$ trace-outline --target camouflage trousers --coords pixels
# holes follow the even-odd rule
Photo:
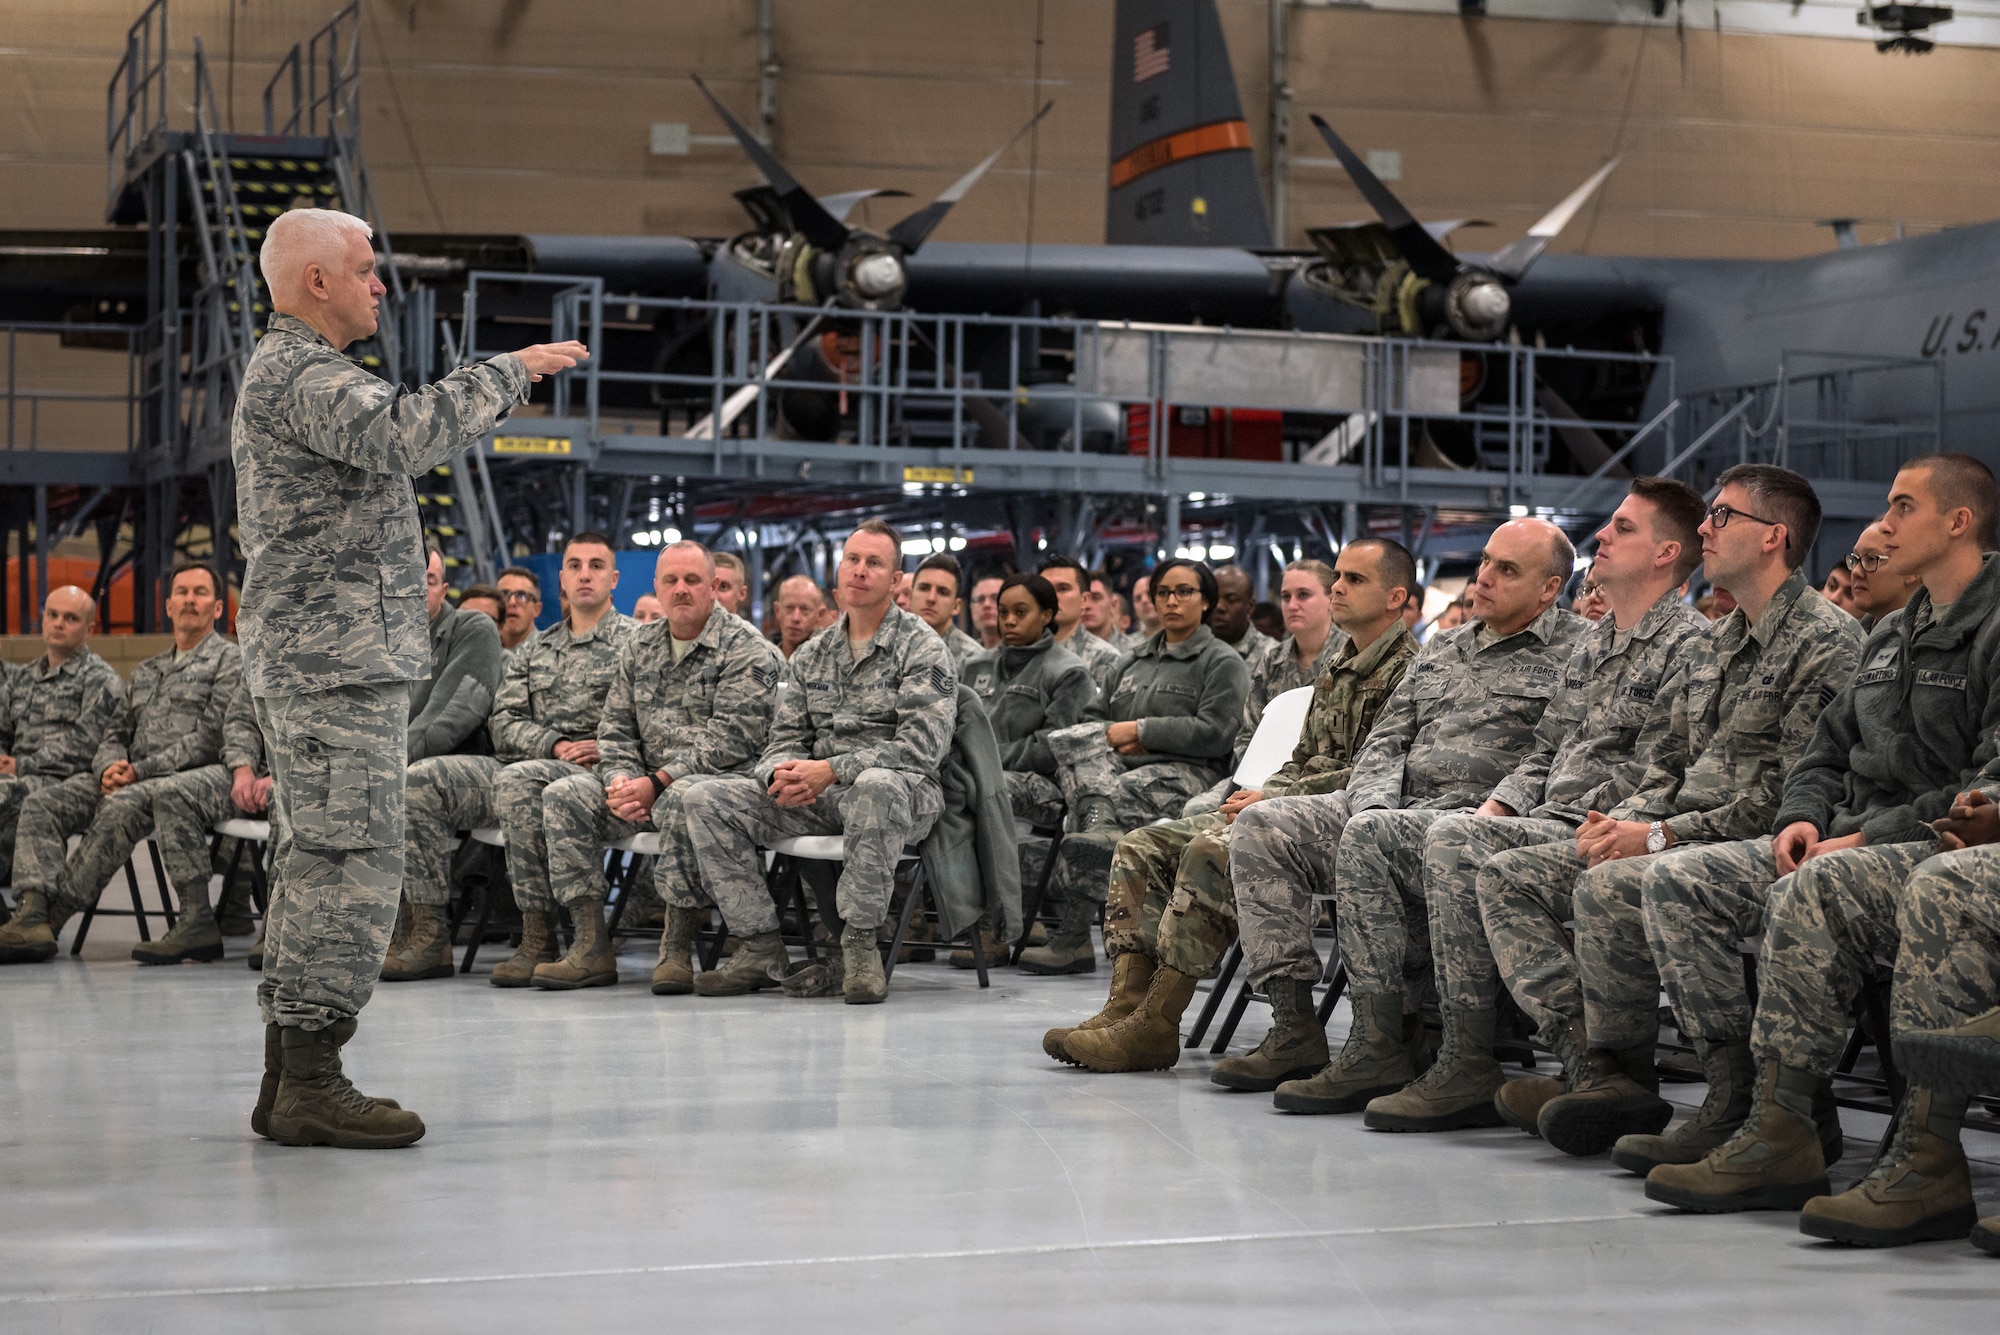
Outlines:
[[[450,868],[458,832],[501,825],[496,783],[504,767],[495,757],[476,755],[445,755],[422,758],[409,766],[406,780],[403,896],[414,906],[446,906],[450,893]],[[512,881],[517,901],[521,894],[519,880]],[[509,867],[512,872],[512,852],[509,848]]]
[[[1073,817],[1090,803],[1108,803],[1114,821],[1122,830],[1135,830],[1156,820],[1177,818],[1186,802],[1213,784],[1217,775],[1211,768],[1186,762],[1161,762],[1129,768],[1105,740],[1103,723],[1089,723],[1056,730],[1049,734],[1050,747],[1058,762],[1057,783]],[[1058,869],[1055,889],[1059,895],[1079,894],[1095,902],[1104,902],[1109,887],[1096,879],[1073,876],[1066,865]]]
[[[515,902],[524,911],[550,911],[557,900],[565,904],[587,895],[604,898],[608,888],[604,874],[602,842],[595,849],[594,876],[570,884],[567,895],[558,895],[552,881],[552,855],[548,836],[546,794],[554,785],[578,779],[595,787],[601,801],[602,787],[588,767],[549,757],[507,763],[494,780],[494,804],[500,826],[506,836],[506,864]]]
[[[1113,855],[1103,937],[1108,956],[1134,952],[1154,956],[1161,964],[1194,978],[1212,977],[1238,932],[1235,898],[1229,875],[1229,848],[1236,826],[1225,821],[1219,812],[1143,827],[1121,838]]]
[[[205,897],[213,870],[211,852],[216,823],[242,817],[232,798],[232,771],[219,764],[180,772],[163,780],[152,798],[153,836],[160,853],[162,865],[174,890],[184,900],[194,891]]]
[[[12,884],[17,828],[22,809],[28,797],[44,789],[54,787],[64,781],[51,776],[35,775],[0,775],[0,883]],[[16,885],[17,892],[24,887]]]
[[[636,893],[637,877],[650,866],[650,880],[659,895],[675,907],[694,909],[709,902],[702,896],[682,800],[693,785],[711,776],[680,776],[656,797],[648,821],[638,825],[611,815],[604,786],[595,773],[569,775],[549,785],[542,796],[541,817],[547,848],[547,883],[556,901],[568,905],[583,897],[605,894],[604,849],[648,829],[659,833],[660,857],[642,861],[626,884],[628,893]]]
[[[1641,886],[1641,910],[1649,948],[1685,1038],[1744,1040],[1750,1036],[1752,1016],[1739,945],[1763,932],[1765,912],[1777,881],[1772,837],[1675,849],[1651,861]]]
[[[1434,923],[1426,902],[1424,870],[1427,843],[1432,831],[1455,812],[1421,809],[1374,809],[1351,816],[1334,857],[1334,920],[1341,956],[1354,992],[1370,994],[1406,994],[1419,987],[1432,966]]]
[[[1064,793],[1054,780],[1041,774],[1028,771],[1004,771],[1013,815],[1036,825],[1053,826],[1060,823],[1064,809]]]
[[[1588,868],[1577,852],[1573,835],[1565,840],[1499,852],[1479,871],[1476,894],[1492,957],[1507,988],[1536,1025],[1544,1046],[1553,1047],[1572,1022],[1582,1020],[1593,1044],[1618,1048],[1634,1046],[1657,1035],[1660,977],[1646,936],[1640,906],[1644,878],[1655,863],[1700,851],[1698,846],[1657,855],[1617,859]],[[1574,935],[1564,924],[1574,919]]]
[[[1280,976],[1317,983],[1323,967],[1312,941],[1313,894],[1333,894],[1335,860],[1350,814],[1345,792],[1269,799],[1248,806],[1237,818],[1229,846],[1229,874],[1235,893],[1241,944],[1250,982],[1259,989]]]
[[[1892,996],[1892,1032],[1953,1027],[2000,1006],[2000,845],[1988,845],[1938,854],[1921,863],[1907,880],[1897,912],[1900,939]]]
[[[257,699],[254,706],[272,764],[272,866],[263,973],[258,992],[264,1022],[316,1030],[355,1016],[372,996],[398,910],[404,870],[406,751],[410,684],[392,681]]]
[[[170,775],[137,781],[100,798],[94,777],[85,785],[74,778],[35,793],[23,805],[17,836],[18,889],[45,889],[38,883],[52,861],[58,864],[50,901],[77,911],[90,907],[155,827],[154,798],[181,776]],[[62,857],[72,833],[83,836],[75,850]],[[205,846],[200,861],[202,883],[206,884],[208,859]]]
[[[1431,825],[1423,843],[1423,893],[1436,964],[1438,991],[1442,1001],[1463,1010],[1488,1010],[1497,1006],[1501,980],[1480,907],[1479,882],[1483,871],[1501,854],[1545,847],[1574,848],[1575,828],[1565,821],[1527,817],[1484,817],[1468,813],[1451,813]],[[1401,868],[1394,859],[1389,864],[1392,874]],[[1350,834],[1348,848],[1356,849]]]
[[[778,807],[759,778],[746,775],[719,776],[692,785],[681,800],[701,885],[721,911],[731,931],[738,936],[777,930],[777,912],[763,876],[760,849],[780,839],[812,835],[842,835],[844,856],[835,896],[839,916],[849,925],[873,930],[885,921],[893,889],[895,868],[905,847],[924,838],[942,811],[942,792],[937,779],[881,768],[863,769],[852,784],[835,784],[805,807]]]
[[[1895,961],[1899,952],[1898,910],[1908,876],[1936,850],[1935,839],[1845,850],[1809,860],[1773,886],[1759,956],[1759,994],[1750,1038],[1756,1055],[1823,1076],[1833,1074],[1845,1043],[1849,1006],[1869,974],[1884,971],[1874,960]]]

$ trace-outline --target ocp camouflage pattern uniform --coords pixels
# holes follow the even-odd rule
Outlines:
[[[850,928],[873,929],[885,920],[897,862],[905,845],[923,838],[943,809],[939,772],[951,745],[956,717],[956,674],[943,642],[925,622],[891,604],[873,637],[860,646],[849,645],[847,614],[794,653],[790,680],[754,774],[708,778],[693,785],[681,801],[702,885],[738,937],[777,930],[776,908],[765,886],[758,849],[782,837],[837,833],[843,837],[844,857],[836,891],[837,914]],[[830,761],[835,782],[806,807],[780,808],[767,792],[777,764],[802,758]]]
[[[1249,674],[1240,657],[1204,625],[1179,644],[1168,644],[1162,631],[1117,666],[1103,695],[1089,707],[1087,722],[1049,733],[1049,746],[1057,762],[1057,780],[1073,820],[1095,804],[1108,805],[1114,823],[1128,832],[1160,818],[1177,816],[1188,799],[1221,778],[1232,754],[1249,688]],[[1057,875],[1061,895],[1077,894],[1103,903],[1109,887],[1102,878],[1071,875],[1066,858]],[[1113,750],[1105,738],[1108,723],[1136,721],[1143,754],[1123,755]]]
[[[1250,685],[1231,761],[1232,773],[1242,760],[1271,700],[1291,690],[1312,687],[1344,650],[1348,637],[1333,628],[1313,661],[1301,667],[1295,652],[1295,639],[1290,635],[1273,641],[1249,663]],[[1185,819],[1217,811],[1234,785],[1227,775],[1210,788],[1188,800],[1180,814]]]
[[[1178,972],[1197,978],[1212,976],[1224,952],[1237,936],[1236,901],[1229,874],[1229,847],[1240,822],[1228,823],[1219,811],[1160,825],[1146,825],[1124,836],[1114,853],[1105,916],[1105,943],[1108,956],[1133,951],[1151,955]],[[1353,759],[1420,647],[1399,620],[1358,655],[1343,634],[1318,677],[1300,737],[1289,760],[1266,779],[1260,790],[1266,799],[1338,792],[1346,785]]]
[[[1406,838],[1416,839],[1440,814],[1477,805],[1513,770],[1556,691],[1571,653],[1589,623],[1553,605],[1513,635],[1496,639],[1477,621],[1435,637],[1415,658],[1356,757],[1346,789],[1322,795],[1287,797],[1253,805],[1238,818],[1229,857],[1250,981],[1259,988],[1279,976],[1317,982],[1322,968],[1311,939],[1312,895],[1336,890],[1335,859],[1352,815],[1378,810],[1406,817]],[[1402,973],[1414,978],[1428,971],[1430,948],[1412,915],[1408,940],[1400,942]],[[1403,990],[1401,978],[1385,992]]]
[[[220,752],[224,716],[242,681],[242,654],[237,646],[213,630],[184,655],[171,648],[135,667],[124,703],[97,747],[89,773],[37,792],[23,803],[18,829],[15,877],[16,891],[40,891],[52,906],[77,911],[89,907],[154,826],[153,799],[173,774],[214,763]],[[101,796],[98,783],[105,770],[122,759],[132,765],[138,781]],[[64,857],[71,834],[84,836],[74,853]]]
[[[1608,616],[1583,630],[1526,754],[1489,796],[1519,814],[1511,817],[1380,811],[1358,813],[1350,820],[1336,859],[1336,922],[1344,961],[1358,991],[1381,992],[1403,978],[1402,942],[1420,935],[1415,920],[1421,914],[1433,946],[1440,1000],[1461,1011],[1493,1009],[1501,982],[1480,916],[1476,887],[1480,869],[1501,850],[1547,844],[1573,847],[1576,828],[1590,810],[1604,810],[1635,789],[1646,765],[1638,750],[1640,736],[1689,644],[1709,630],[1709,621],[1679,599],[1677,588],[1662,595],[1624,635]]]
[[[0,880],[12,877],[17,825],[26,798],[75,778],[94,787],[90,766],[95,750],[124,704],[127,693],[115,669],[85,645],[58,667],[50,669],[46,653],[28,664],[12,667],[0,685],[0,753],[15,759],[15,773],[0,777]]]
[[[412,684],[429,673],[424,547],[411,479],[464,453],[528,395],[530,373],[512,353],[457,370],[421,391],[402,391],[350,362],[304,321],[277,313],[247,367],[232,426],[232,457],[238,479],[240,536],[248,563],[239,620],[245,670],[272,768],[273,869],[260,1002],[266,1023],[317,1030],[357,1015],[379,978],[403,879],[406,750]]]
[[[1058,641],[1058,646],[1068,651],[1082,662],[1101,693],[1106,689],[1112,671],[1128,654],[1085,630],[1079,622],[1068,639]]]
[[[586,767],[551,755],[557,743],[593,739],[623,639],[638,624],[609,607],[588,632],[576,635],[567,619],[539,631],[517,648],[486,725],[496,754],[435,755],[411,764],[407,789],[405,894],[412,905],[444,905],[449,899],[449,869],[456,831],[499,825],[506,837],[506,864],[514,898],[523,912],[552,910],[541,812],[543,789],[563,777],[588,774]]]
[[[1838,1054],[1847,999],[1873,953],[1895,954],[1895,894],[1912,869],[1937,848],[1930,825],[1994,758],[2000,699],[1993,680],[2000,669],[2000,556],[1988,555],[1972,585],[1935,621],[1927,588],[1867,637],[1852,684],[1821,715],[1811,743],[1787,780],[1773,830],[1807,822],[1826,840],[1860,832],[1866,845],[1815,856],[1788,877],[1776,877],[1771,838],[1684,851],[1649,871],[1641,893],[1647,938],[1685,1035],[1712,1040],[1750,1039],[1755,1055],[1823,1075],[1832,1070],[1827,1048]],[[1755,1029],[1736,943],[1763,930]]]
[[[1662,821],[1675,843],[1667,853],[1614,859],[1587,869],[1572,840],[1501,852],[1478,871],[1479,912],[1503,981],[1551,1047],[1573,1020],[1583,1020],[1592,1041],[1614,1049],[1635,1046],[1655,1031],[1660,982],[1639,909],[1644,878],[1655,864],[1694,846],[1753,839],[1772,827],[1786,775],[1805,750],[1823,709],[1850,682],[1863,638],[1856,623],[1794,572],[1780,586],[1755,626],[1739,608],[1685,647],[1683,667],[1669,682],[1638,749],[1647,765],[1633,792],[1605,813],[1615,820]],[[1575,950],[1564,924],[1575,918]]]
[[[163,779],[153,798],[154,838],[170,883],[183,898],[196,889],[205,892],[212,872],[211,845],[213,826],[227,820],[248,817],[237,809],[232,794],[235,769],[248,767],[257,777],[269,773],[254,703],[246,684],[238,685],[223,718],[220,763],[197,767]]]
[[[717,606],[678,663],[673,660],[672,632],[666,619],[635,627],[622,644],[597,729],[600,759],[594,771],[557,780],[542,794],[541,813],[548,852],[548,883],[555,899],[566,905],[604,891],[603,847],[647,829],[658,831],[660,854],[653,868],[657,893],[673,906],[693,908],[709,902],[701,887],[682,801],[695,782],[710,776],[747,773],[765,747],[784,660],[748,623]],[[613,783],[663,771],[671,780],[653,801],[649,819],[636,825],[610,814],[605,793]]]
[[[1081,722],[1098,695],[1097,685],[1083,662],[1044,633],[1038,643],[1023,647],[1002,646],[973,655],[960,666],[960,680],[981,699],[999,745],[1014,815],[1038,825],[1051,826],[1062,820],[1063,796],[1055,780],[1057,765],[1048,742],[1049,733]]]

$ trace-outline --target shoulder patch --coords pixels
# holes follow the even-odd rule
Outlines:
[[[932,687],[940,696],[955,695],[955,690],[951,672],[944,665],[935,665],[930,670],[930,679]]]
[[[756,664],[751,669],[751,675],[753,680],[758,687],[765,690],[775,689],[778,679],[778,672],[773,668],[764,664]]]

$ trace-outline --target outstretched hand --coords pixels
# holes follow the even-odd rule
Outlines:
[[[558,343],[528,346],[512,354],[521,360],[535,382],[546,376],[572,368],[590,356],[588,349],[580,342],[572,340]]]

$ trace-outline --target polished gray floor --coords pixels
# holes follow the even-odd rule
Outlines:
[[[358,1084],[421,1111],[430,1135],[408,1151],[353,1153],[276,1147],[247,1130],[262,1049],[240,941],[226,964],[146,970],[123,961],[130,924],[99,925],[83,958],[0,971],[0,1331],[792,1330],[1549,1332],[1610,1323],[1621,1330],[1993,1330],[2000,1326],[2000,1263],[1956,1242],[1885,1252],[1853,1252],[1803,1240],[1790,1216],[1680,1217],[1649,1206],[1633,1179],[1507,1130],[1419,1138],[1366,1132],[1354,1118],[1292,1118],[1208,1084],[1205,1052],[1174,1072],[1106,1078],[1055,1065],[1038,1050],[1042,1029],[1094,1010],[1105,976],[1041,981],[1000,974],[990,992],[938,964],[900,970],[888,1004],[651,997],[642,983],[651,960],[632,949],[619,988],[576,994],[503,993],[476,977],[380,988],[349,1055]],[[2000,1211],[2000,1138],[1972,1137],[1984,1205]],[[1849,1115],[1851,1177],[1881,1119]]]

